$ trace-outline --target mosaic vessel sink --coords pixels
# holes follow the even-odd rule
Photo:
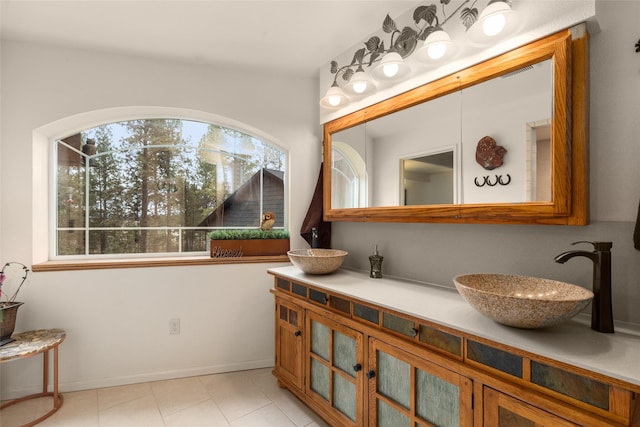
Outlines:
[[[576,315],[587,306],[594,296],[592,292],[579,286],[547,279],[514,275],[492,274],[469,274],[454,277],[453,281],[460,295],[475,309],[499,323],[514,327],[531,329],[548,327],[569,319]]]
[[[287,252],[290,260],[294,265],[304,272],[310,274],[328,274],[333,272],[339,268],[348,254],[346,251],[334,249],[321,249],[316,248],[312,249],[291,250]]]

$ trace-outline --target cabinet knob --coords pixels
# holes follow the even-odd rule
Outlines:
[[[376,375],[374,370],[370,370],[366,373],[366,377],[369,379],[371,379],[375,378]]]
[[[414,328],[412,328],[411,331],[411,336],[415,338],[417,335],[418,337],[418,331],[419,333],[418,329]]]
[[[321,301],[322,304],[325,305],[328,303],[328,299],[327,297],[323,297]]]
[[[362,370],[362,365],[358,363],[353,366],[354,371],[357,372]]]
[[[296,331],[295,331],[294,335],[297,337],[301,336],[301,332],[302,331],[298,330]]]

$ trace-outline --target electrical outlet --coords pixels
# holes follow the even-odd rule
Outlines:
[[[173,335],[178,334],[180,334],[180,319],[170,319],[169,322],[169,334]]]

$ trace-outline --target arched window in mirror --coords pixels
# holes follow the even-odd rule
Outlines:
[[[338,191],[333,191],[331,205],[343,208],[354,208],[362,206],[366,206],[367,197],[366,188],[366,175],[365,162],[361,155],[352,147],[348,144],[338,141],[334,141],[332,145],[332,187],[341,189]]]
[[[169,118],[122,121],[85,129],[55,141],[54,160],[55,204],[53,214],[55,218],[55,257],[74,257],[153,254],[158,255],[203,252],[207,250],[207,235],[210,230],[224,228],[259,228],[263,212],[275,212],[275,228],[287,228],[285,197],[286,152],[273,143],[240,130],[218,124]]]

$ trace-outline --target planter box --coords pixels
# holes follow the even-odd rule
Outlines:
[[[210,257],[215,258],[252,256],[270,256],[285,255],[290,247],[290,239],[249,239],[247,240],[210,240]]]

